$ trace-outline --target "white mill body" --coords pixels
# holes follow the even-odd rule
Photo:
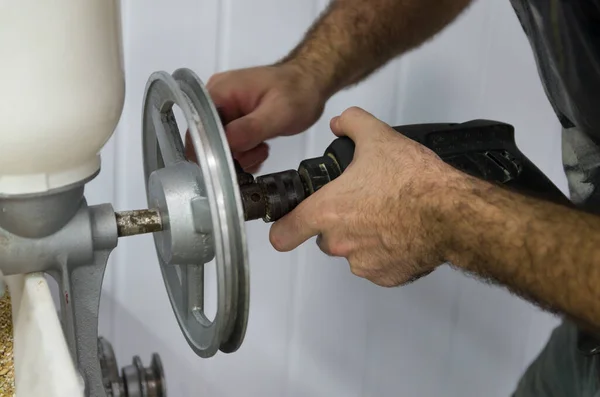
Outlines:
[[[26,0],[0,0],[0,197],[42,194],[62,189],[89,179],[100,171],[100,151],[113,133],[122,113],[125,91],[121,37],[120,0],[58,0],[48,1]],[[71,357],[45,278],[40,274],[8,276],[8,284],[13,302],[15,382],[18,396],[82,396],[83,386]]]
[[[0,196],[42,193],[72,185],[95,175],[100,169],[99,152],[112,135],[122,113],[125,90],[120,23],[120,0],[60,0],[48,1],[26,0],[0,0]]]

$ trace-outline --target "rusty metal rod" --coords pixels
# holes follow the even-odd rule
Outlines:
[[[115,214],[117,223],[118,235],[119,237],[123,237],[151,233],[162,231],[162,221],[158,210],[152,209],[144,209],[142,210],[137,210],[117,212]]]

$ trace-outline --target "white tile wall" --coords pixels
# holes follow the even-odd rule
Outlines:
[[[252,290],[250,320],[246,341],[238,353],[201,360],[189,350],[171,312],[149,235],[122,240],[111,260],[102,303],[101,331],[113,341],[122,365],[139,353],[147,363],[151,352],[158,351],[163,356],[170,396],[249,396],[508,396],[522,370],[541,348],[556,320],[499,288],[481,284],[445,267],[406,288],[382,289],[351,275],[345,262],[324,256],[311,241],[291,253],[278,253],[268,244],[268,225],[258,222],[248,224]],[[560,167],[559,126],[545,98],[526,40],[507,0],[481,0],[435,40],[380,70],[367,81],[332,98],[321,121],[305,135],[273,140],[270,158],[261,172],[295,167],[302,158],[319,154],[334,137],[328,129],[328,119],[351,105],[360,105],[391,124],[444,121],[459,122],[474,118],[494,118],[516,125],[519,147],[564,190],[565,184]],[[128,0],[123,3],[127,95],[124,113],[116,134],[103,151],[103,173],[87,188],[90,203],[112,201],[117,210],[140,208],[145,206],[140,137],[141,102],[147,77],[154,71],[190,67],[205,81],[216,71],[271,62],[284,55],[299,39],[326,2],[302,0],[186,0],[154,1]]]

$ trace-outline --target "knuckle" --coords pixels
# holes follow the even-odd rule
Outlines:
[[[342,113],[342,117],[344,115],[348,116],[353,117],[357,116],[362,115],[363,112],[361,108],[357,106],[350,106]]]
[[[347,243],[346,242],[337,240],[339,241],[334,241],[330,242],[328,249],[329,253],[333,256],[338,257],[348,257],[350,253],[350,250]]]
[[[353,265],[351,261],[350,265],[351,273],[358,277],[368,279],[369,272],[364,268],[360,266]]]
[[[211,92],[214,91],[215,87],[223,75],[222,73],[218,73],[213,75],[208,79],[208,80],[206,84],[207,90],[208,88],[212,95],[215,92]]]
[[[349,257],[348,260],[352,274],[353,274],[358,277],[368,279],[370,272],[368,267],[367,265],[366,267],[364,262],[357,259],[355,255]]]
[[[230,77],[234,73],[236,73],[233,71],[220,71],[222,72],[217,72],[211,75],[206,84],[207,87],[211,85],[213,85],[221,81]]]
[[[318,234],[316,242],[320,250],[329,256],[338,257],[342,257],[346,258],[350,257],[352,251],[349,242],[339,238],[331,236],[331,232],[325,232]]]
[[[340,116],[340,122],[345,123],[350,122],[355,119],[361,116],[363,112],[360,108],[356,106],[352,106],[343,111]]]
[[[339,244],[336,244],[332,245],[331,249],[330,249],[333,256],[338,257],[346,257],[348,256],[350,251],[347,247],[346,245],[338,243]]]

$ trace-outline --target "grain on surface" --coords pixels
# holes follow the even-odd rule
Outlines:
[[[13,336],[12,313],[10,297],[7,289],[4,296],[0,298],[0,397],[15,397],[14,386],[14,373],[13,350]]]

